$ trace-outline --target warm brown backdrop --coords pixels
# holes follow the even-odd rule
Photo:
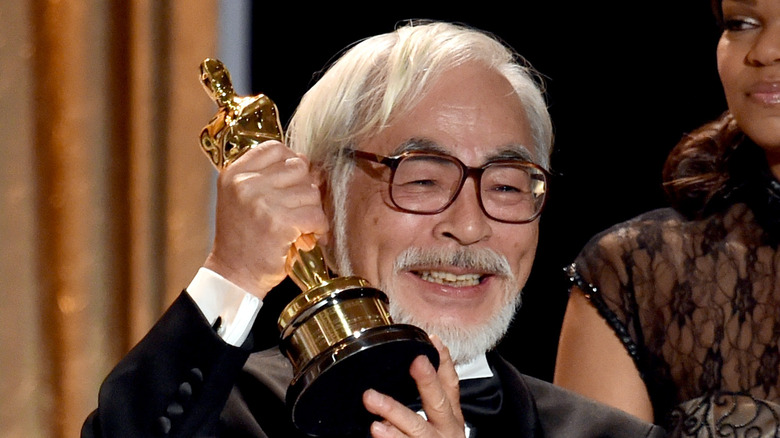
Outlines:
[[[210,244],[210,194],[213,172],[198,149],[197,134],[216,109],[197,81],[198,63],[216,51],[217,0],[177,1],[137,0],[3,0],[0,4],[0,148],[0,245],[0,437],[75,437],[86,415],[95,408],[98,385],[118,359],[143,335],[201,263]]]

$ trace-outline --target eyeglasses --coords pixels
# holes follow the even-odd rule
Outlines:
[[[480,167],[469,167],[454,156],[427,152],[411,151],[394,156],[384,156],[354,149],[347,149],[343,152],[350,157],[383,164],[391,169],[389,184],[389,195],[394,206],[405,212],[421,214],[434,214],[442,212],[454,202],[468,177],[473,176],[477,186],[479,205],[488,217],[497,221],[517,224],[531,222],[539,216],[545,203],[547,188],[547,172],[536,164],[521,160],[502,160],[492,161]]]

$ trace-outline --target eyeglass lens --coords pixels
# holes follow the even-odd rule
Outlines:
[[[463,181],[463,167],[457,162],[447,157],[431,155],[412,155],[401,160],[396,167],[391,187],[391,195],[393,202],[400,208],[414,212],[425,213],[433,213],[443,210],[457,195]],[[545,179],[543,173],[537,168],[519,163],[495,163],[484,167],[479,184],[481,203],[488,216],[501,221],[520,222],[531,218],[538,213],[543,203],[545,188]]]

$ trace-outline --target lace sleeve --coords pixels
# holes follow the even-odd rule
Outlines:
[[[679,359],[682,350],[689,349],[695,326],[691,324],[691,315],[696,309],[697,304],[686,277],[696,259],[691,256],[691,244],[688,238],[690,224],[672,209],[659,209],[614,226],[595,236],[587,243],[567,272],[573,284],[581,288],[615,332],[634,361],[640,374],[646,385],[656,413],[667,412],[677,396],[670,365],[671,354]]]
[[[565,271],[573,286],[576,286],[585,293],[586,296],[596,308],[601,316],[605,319],[615,332],[636,364],[638,366],[638,345],[631,333],[637,330],[629,330],[625,321],[636,319],[621,311],[616,312],[615,307],[608,303],[598,287],[591,283],[585,281],[582,274],[578,270],[578,266],[576,262],[565,268]]]
[[[575,261],[566,270],[570,281],[585,293],[587,297],[612,328],[642,373],[642,350],[640,346],[644,345],[644,336],[639,316],[639,309],[633,285],[633,276],[637,263],[635,250],[639,247],[637,231],[628,222],[611,228],[593,237],[582,250]]]

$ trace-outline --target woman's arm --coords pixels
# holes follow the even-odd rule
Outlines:
[[[562,326],[559,342],[554,377],[555,384],[601,402],[614,406],[649,422],[653,422],[653,410],[646,387],[630,355],[615,333],[577,286],[572,288]]]

